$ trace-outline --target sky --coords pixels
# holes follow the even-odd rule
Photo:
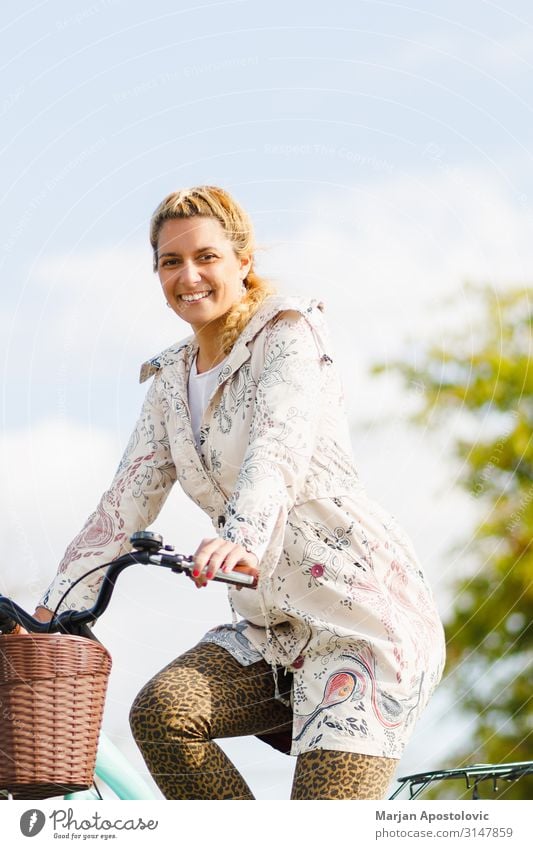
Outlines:
[[[247,208],[256,226],[258,268],[283,290],[323,299],[346,395],[355,461],[370,494],[397,516],[412,539],[434,587],[443,617],[453,603],[449,581],[470,561],[469,534],[484,506],[460,491],[452,447],[460,416],[444,431],[411,429],[407,417],[418,401],[391,377],[370,376],[371,363],[417,356],[426,344],[462,327],[467,342],[474,344],[475,303],[466,283],[473,281],[498,289],[532,281],[532,100],[533,10],[528,2],[332,0],[328,3],[243,0],[206,3],[47,0],[1,5],[1,271],[2,461],[5,484],[1,492],[0,533],[15,546],[0,573],[0,590],[31,607],[51,580],[64,551],[111,480],[147,389],[137,383],[140,363],[191,332],[165,305],[151,262],[148,229],[151,212],[169,191],[204,183],[224,186]],[[106,728],[131,759],[142,767],[127,727],[128,706],[144,682],[229,613],[224,590],[216,585],[201,594],[179,577],[138,568],[122,574],[111,608],[96,631],[113,653],[114,669],[106,712]],[[400,764],[399,774],[439,764],[469,731],[453,711],[462,696],[449,689],[433,699]],[[287,798],[294,763],[253,740],[224,742],[261,799]],[[192,552],[212,525],[183,494],[175,490],[152,528],[183,551]],[[136,624],[145,604],[154,618],[148,633]]]

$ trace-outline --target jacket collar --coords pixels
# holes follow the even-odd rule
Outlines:
[[[271,295],[263,302],[239,336],[218,378],[219,385],[230,377],[251,355],[248,345],[267,323],[280,312],[287,310],[297,311],[304,315],[311,326],[318,345],[324,355],[327,347],[322,336],[322,323],[320,313],[324,311],[324,305],[322,301],[294,295]],[[198,349],[196,338],[194,334],[167,348],[141,365],[139,382],[143,382],[165,366],[174,365],[181,361],[185,367],[184,376],[188,376],[191,365]]]

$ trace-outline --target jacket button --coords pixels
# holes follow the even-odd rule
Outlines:
[[[304,662],[304,657],[300,654],[292,663],[292,667],[295,669],[299,669],[303,666]]]
[[[324,568],[323,564],[317,563],[315,563],[311,568],[311,575],[316,578],[322,577],[324,573]]]

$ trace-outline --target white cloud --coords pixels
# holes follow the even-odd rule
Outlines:
[[[44,589],[52,578],[68,544],[94,509],[102,493],[110,484],[123,449],[115,436],[102,430],[82,426],[62,420],[46,420],[28,429],[4,432],[0,444],[0,452],[5,479],[9,483],[0,494],[0,538],[9,542],[9,556],[3,566],[1,576],[3,593],[17,592],[35,602],[37,593]],[[179,549],[190,553],[197,547],[199,537],[212,533],[211,523],[177,486],[158,519],[156,529]],[[205,621],[205,600],[189,609],[188,622]],[[175,579],[177,590],[194,590],[193,585],[183,579]],[[156,582],[168,578],[160,569]],[[128,581],[123,577],[118,587]],[[169,601],[167,592],[163,601]]]
[[[42,329],[49,341],[56,341],[65,357],[74,358],[82,365],[90,365],[97,372],[116,359],[120,364],[123,357],[140,361],[176,340],[190,334],[189,326],[177,318],[165,305],[158,277],[152,272],[150,252],[138,247],[122,247],[60,257],[48,257],[39,267],[36,283],[47,292],[49,306],[46,311],[46,322]]]
[[[403,419],[414,403],[394,381],[368,376],[368,366],[376,360],[384,362],[403,356],[415,357],[429,342],[440,343],[448,332],[463,328],[465,345],[476,345],[475,321],[478,316],[478,302],[464,284],[468,281],[483,283],[496,289],[529,282],[533,263],[530,216],[528,208],[489,171],[478,168],[449,169],[444,151],[432,150],[430,155],[439,157],[433,170],[424,175],[396,175],[357,189],[318,193],[310,209],[297,209],[287,220],[288,240],[274,244],[268,257],[272,275],[283,283],[283,288],[313,294],[325,300],[333,347],[343,378],[350,417],[355,423]]]
[[[3,592],[22,592],[29,602],[34,601],[39,585],[54,574],[66,545],[94,506],[99,494],[108,484],[116,461],[116,447],[108,434],[84,427],[73,426],[63,421],[45,420],[31,428],[4,432],[0,441],[5,485],[0,494],[1,539],[9,542],[9,557],[5,557],[2,570]]]
[[[396,346],[407,329],[431,337],[442,316],[434,311],[438,299],[451,294],[460,296],[463,282],[473,278],[493,286],[530,280],[533,251],[529,210],[489,171],[478,168],[452,168],[442,147],[434,146],[426,150],[427,173],[390,176],[378,182],[348,191],[319,193],[310,209],[298,212],[299,225],[292,226],[286,242],[276,246],[275,271],[304,291],[311,289],[322,293],[334,312],[331,318],[339,331],[370,343],[378,336],[379,347],[392,334],[391,343]]]

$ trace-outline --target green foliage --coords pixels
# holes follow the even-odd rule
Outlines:
[[[492,434],[483,439],[458,437],[453,439],[456,457],[462,461],[460,484],[483,505],[483,519],[473,531],[470,547],[476,567],[455,578],[453,585],[455,603],[453,613],[446,625],[448,649],[447,682],[471,719],[472,733],[467,747],[448,766],[479,762],[494,763],[533,759],[531,736],[533,569],[533,370],[532,360],[533,288],[516,288],[502,292],[468,285],[479,305],[477,323],[460,329],[445,346],[429,345],[419,364],[405,361],[374,365],[372,373],[394,372],[408,385],[417,387],[421,406],[411,418],[414,423],[425,426],[445,425],[452,418]],[[504,798],[532,798],[533,777],[499,789]],[[440,797],[448,791],[442,783]]]

